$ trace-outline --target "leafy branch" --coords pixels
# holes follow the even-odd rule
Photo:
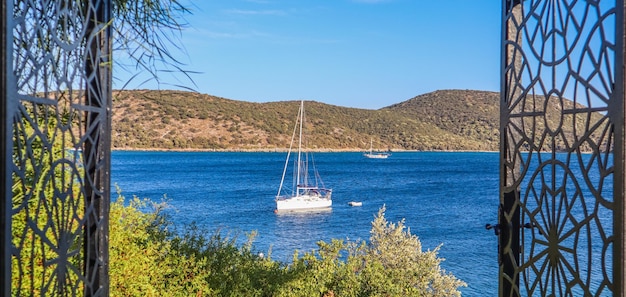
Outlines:
[[[194,82],[190,75],[194,72],[183,68],[185,64],[175,55],[174,50],[186,54],[186,50],[180,41],[182,30],[188,26],[184,16],[191,14],[191,10],[179,1],[175,0],[113,0],[113,10],[114,51],[123,51],[131,61],[130,63],[115,62],[117,66],[126,71],[140,73],[145,71],[150,74],[150,78],[142,83],[155,79],[160,84],[159,74],[165,72],[175,72],[183,74],[195,87]],[[125,83],[124,88],[139,75],[135,74],[130,80]],[[177,85],[188,90],[187,86]]]

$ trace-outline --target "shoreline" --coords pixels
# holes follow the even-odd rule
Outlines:
[[[260,149],[175,149],[153,148],[111,148],[111,151],[126,151],[149,152],[248,152],[252,153],[271,152],[287,152],[290,150],[286,148]],[[497,153],[500,151],[488,151],[466,150],[389,150],[388,152],[394,153],[413,152],[465,152],[488,153]],[[367,152],[367,150],[343,149],[308,149],[309,152],[322,153],[335,153],[339,152],[354,153],[360,153]]]

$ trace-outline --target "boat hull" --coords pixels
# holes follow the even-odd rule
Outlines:
[[[387,154],[373,154],[367,153],[363,155],[367,158],[376,159],[384,159],[388,158],[389,155]]]
[[[332,205],[332,201],[330,195],[326,197],[307,195],[296,196],[287,198],[283,197],[276,198],[276,210],[280,211],[299,210],[313,210],[317,209],[330,208]]]

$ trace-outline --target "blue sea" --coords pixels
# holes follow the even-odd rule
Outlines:
[[[283,169],[286,153],[217,152],[154,152],[116,151],[112,154],[112,186],[118,185],[126,197],[136,196],[160,202],[165,195],[171,208],[169,212],[175,224],[184,225],[194,222],[201,226],[238,236],[245,241],[245,234],[254,231],[258,233],[254,245],[254,250],[267,254],[270,250],[272,259],[287,262],[291,262],[295,249],[302,253],[316,249],[316,242],[320,240],[329,241],[333,239],[368,240],[372,220],[381,207],[385,206],[387,220],[394,223],[403,220],[411,233],[418,236],[425,250],[432,250],[441,245],[439,252],[443,268],[468,284],[467,288],[461,288],[463,296],[497,296],[498,279],[497,238],[493,232],[485,229],[485,223],[497,223],[499,173],[497,153],[469,152],[397,152],[387,159],[366,159],[359,153],[315,153],[316,166],[326,186],[333,189],[333,206],[331,211],[308,213],[274,213],[274,197],[277,193]],[[348,201],[362,201],[362,207],[350,207]]]

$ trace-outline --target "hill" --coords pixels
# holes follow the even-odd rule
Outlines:
[[[283,150],[288,148],[300,101],[257,103],[239,101],[192,92],[178,91],[132,90],[114,92],[113,113],[113,132],[112,141],[113,149],[183,149],[248,150]],[[386,150],[454,150],[495,151],[499,149],[499,93],[468,90],[442,90],[421,95],[400,103],[377,110],[371,110],[342,107],[311,101],[305,102],[309,139],[309,148],[320,150],[344,150],[361,151],[368,148],[372,138],[376,148]]]

